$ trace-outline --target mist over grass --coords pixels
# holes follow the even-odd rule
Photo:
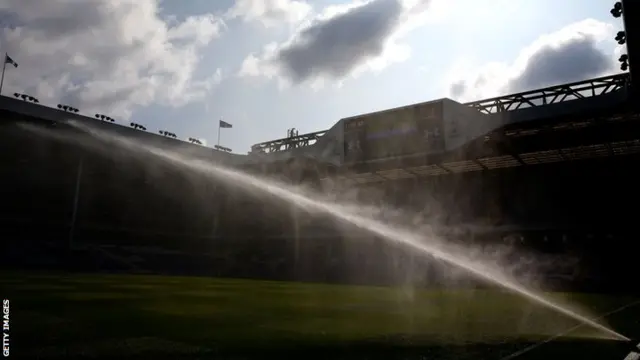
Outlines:
[[[501,246],[488,247],[465,243],[455,243],[439,236],[432,225],[419,223],[419,217],[403,216],[402,211],[371,201],[363,206],[348,199],[340,203],[336,197],[330,198],[318,193],[311,193],[303,188],[284,183],[280,181],[262,179],[198,159],[194,159],[178,152],[169,152],[125,139],[88,126],[70,122],[71,125],[105,142],[135,151],[154,155],[183,169],[202,173],[244,190],[251,195],[276,202],[287,203],[294,206],[301,211],[320,216],[329,216],[337,222],[340,229],[351,228],[355,231],[369,232],[370,236],[384,239],[391,245],[407,249],[417,255],[425,257],[440,270],[447,282],[453,284],[468,278],[478,279],[528,299],[588,325],[594,329],[599,330],[603,336],[621,339],[625,338],[592,320],[593,316],[587,316],[578,311],[575,306],[549,299],[535,290],[531,284],[537,280],[536,261],[534,256],[516,252],[513,248]],[[412,219],[410,223],[402,223],[399,219]]]

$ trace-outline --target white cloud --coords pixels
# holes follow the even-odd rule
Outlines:
[[[209,14],[188,17],[181,22],[169,17],[166,21],[160,18],[158,0],[0,0],[0,19],[7,19],[10,25],[1,29],[0,39],[11,57],[19,63],[19,69],[8,69],[5,80],[6,91],[26,92],[37,97],[43,102],[63,102],[79,108],[85,113],[99,112],[122,118],[128,118],[136,107],[157,103],[180,106],[203,98],[214,85],[220,82],[222,74],[219,69],[205,79],[196,79],[195,74],[200,58],[200,51],[221,33],[225,24],[217,17]]]
[[[251,54],[247,56],[239,72],[239,76],[248,77],[263,77],[278,80],[281,86],[304,83],[316,87],[329,82],[339,84],[346,78],[358,75],[366,71],[380,71],[391,64],[404,61],[410,57],[411,49],[400,41],[402,37],[412,30],[422,25],[431,18],[428,15],[431,10],[434,0],[372,0],[368,1],[355,1],[348,4],[329,6],[313,18],[304,22],[287,41],[277,44],[269,44],[258,54]]]
[[[287,0],[236,0],[234,6],[225,15],[231,19],[241,18],[244,22],[258,22],[267,28],[276,26],[285,23],[294,24],[298,23],[307,17],[312,12],[312,7],[307,3],[303,1]]]
[[[469,64],[457,63],[451,71],[453,75],[449,83],[449,96],[460,101],[469,101],[565,83],[578,81],[614,73],[619,70],[615,55],[613,37],[614,29],[612,25],[591,19],[587,19],[567,26],[554,33],[544,35],[522,50],[513,63],[503,63],[497,62],[486,64],[475,71],[469,71]],[[606,50],[611,49],[611,54]]]

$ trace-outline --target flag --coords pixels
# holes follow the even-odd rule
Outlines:
[[[18,66],[17,62],[15,62],[10,56],[6,55],[5,56],[5,64],[9,64],[14,66],[16,69]]]
[[[219,123],[219,127],[222,128],[232,128],[232,124],[226,122],[222,120],[220,120]]]

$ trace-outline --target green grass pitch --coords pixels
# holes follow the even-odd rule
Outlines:
[[[499,359],[526,346],[574,327],[577,322],[514,295],[498,290],[472,290],[454,289],[426,290],[407,287],[392,288],[182,277],[124,275],[81,275],[14,273],[2,273],[0,277],[3,298],[11,299],[11,358],[57,358],[71,356],[78,358],[233,358],[239,356],[262,358],[288,355],[298,358],[413,358],[480,358]],[[520,358],[555,358],[561,354],[573,358],[623,358],[626,344],[602,339],[599,333],[586,327],[580,327],[566,336],[525,354]],[[562,302],[574,304],[583,312],[598,315],[632,302],[634,298],[579,294],[556,293],[548,295]],[[609,316],[606,324],[628,336],[639,335],[640,329],[640,305]]]

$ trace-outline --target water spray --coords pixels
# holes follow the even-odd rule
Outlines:
[[[423,236],[407,230],[393,227],[370,218],[359,215],[342,207],[320,199],[315,199],[295,189],[291,189],[272,181],[258,179],[250,175],[200,160],[189,159],[184,156],[141,144],[97,130],[85,125],[70,121],[70,125],[104,141],[111,142],[116,142],[123,146],[136,150],[148,152],[166,160],[212,176],[229,184],[251,190],[269,194],[307,211],[313,211],[331,216],[336,219],[350,224],[396,244],[401,244],[466,271],[477,278],[498,286],[582,323],[607,335],[612,339],[624,341],[632,341],[628,338],[593,320],[552,301],[528,289],[514,280],[510,279],[501,272],[475,260],[469,259],[460,254],[453,254],[432,243],[425,243]]]
[[[526,347],[502,358],[499,360],[511,360],[519,357],[535,349],[570,333],[585,325],[581,323],[566,330],[552,336],[539,342]],[[640,301],[635,301],[608,312],[598,317],[597,319],[603,319],[609,316],[623,311],[640,304]],[[628,340],[627,343],[628,350],[629,355],[624,360],[630,360],[629,357],[634,353],[640,353],[640,344],[635,340]]]

